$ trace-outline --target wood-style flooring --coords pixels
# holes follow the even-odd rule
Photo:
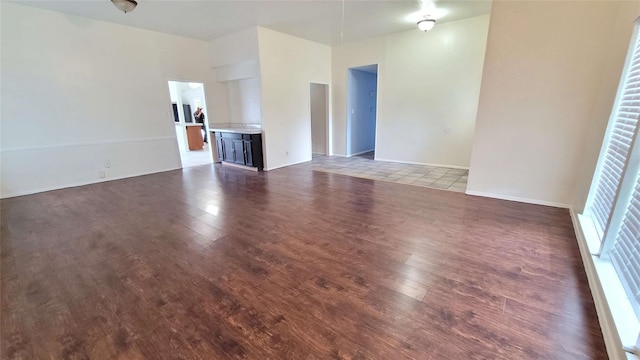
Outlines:
[[[319,172],[302,167],[290,167],[264,173],[211,165],[1,200],[1,355],[3,359],[421,359],[607,359],[604,344],[567,210],[469,196],[465,194]]]

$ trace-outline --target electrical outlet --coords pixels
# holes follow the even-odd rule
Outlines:
[[[99,171],[99,178],[105,178],[106,176],[106,175],[105,171]]]
[[[110,168],[111,166],[111,164],[109,160],[107,160],[106,162],[105,160],[104,167],[106,168]]]

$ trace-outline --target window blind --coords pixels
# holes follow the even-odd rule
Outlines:
[[[613,247],[611,251],[611,260],[619,276],[635,310],[636,314],[640,314],[640,173],[636,177],[635,187],[631,199],[623,218],[622,225],[619,230]]]
[[[640,36],[638,36],[633,47],[632,57],[623,80],[622,90],[614,111],[614,124],[606,144],[606,148],[597,180],[595,192],[590,207],[591,214],[601,239],[608,225],[614,202],[624,171],[629,154],[630,147],[635,133],[637,131],[638,119],[640,115]]]

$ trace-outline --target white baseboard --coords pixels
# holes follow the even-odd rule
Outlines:
[[[44,187],[45,188],[32,189],[25,191],[3,194],[1,198],[5,199],[14,197],[30,195],[38,193],[57,190],[88,185],[117,180],[134,177],[154,174],[169,171],[179,170],[182,168],[179,167],[175,168],[168,168],[150,172],[144,172],[109,178],[88,181],[71,183],[60,186]]]
[[[368,150],[362,151],[355,153],[353,153],[347,156],[348,157],[356,156],[366,153],[372,152],[376,149],[372,149]]]
[[[597,274],[593,256],[590,251],[585,237],[579,222],[578,217],[573,208],[569,208],[574,230],[579,247],[581,256],[596,309],[596,311],[609,359],[616,360],[621,359],[628,359],[628,355],[623,349],[619,334],[616,328],[612,313],[606,300],[605,294],[600,279]]]
[[[258,169],[257,167],[252,167],[244,165],[237,164],[224,161],[223,161],[220,163],[224,166],[237,168],[246,170],[255,171],[256,171],[257,173]]]
[[[267,168],[266,165],[263,170],[264,171],[270,171],[278,169],[296,165],[311,161],[312,160],[311,158],[309,159],[294,163],[281,165]]]
[[[495,194],[475,191],[471,191],[467,190],[465,193],[469,195],[492,198],[503,200],[519,202],[540,205],[562,208],[570,208],[571,206],[567,204],[560,203],[541,200],[532,199]]]
[[[427,166],[438,167],[442,167],[458,169],[464,169],[468,171],[469,167],[455,165],[441,164],[427,163],[417,162],[407,161],[388,159],[384,159],[376,157],[375,156],[374,160],[379,161],[391,162],[407,164],[422,165]]]

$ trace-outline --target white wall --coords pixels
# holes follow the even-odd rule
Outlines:
[[[608,61],[619,69],[624,58],[618,49],[614,59],[609,52],[614,44],[629,42],[629,32],[616,32],[618,15],[622,2],[610,1],[542,2],[534,1],[499,2],[493,4],[482,83],[467,193],[551,205],[568,206],[573,202],[579,166],[584,154],[585,132],[594,113],[594,105],[601,101],[600,107],[611,108],[611,81],[602,82]],[[610,95],[600,98],[603,84]]]
[[[209,57],[209,65],[213,68],[242,63],[252,60],[256,60],[259,58],[258,45],[258,28],[254,27],[232,33],[209,41],[207,46]]]
[[[312,152],[318,154],[326,155],[327,139],[327,107],[328,85],[311,83],[310,86],[310,99],[312,143]]]
[[[381,37],[353,43],[345,44],[338,46],[332,47],[332,94],[331,99],[332,103],[331,138],[331,146],[330,151],[331,155],[347,156],[347,102],[348,96],[347,92],[348,74],[349,68],[373,64],[378,64],[379,100],[382,93],[381,89],[383,78],[382,73],[386,56],[386,46],[387,40],[385,37]]]
[[[248,60],[240,63],[216,67],[217,80],[222,82],[226,81],[254,78],[259,78],[259,66],[257,60]]]
[[[210,123],[245,123],[258,124],[262,123],[261,93],[258,45],[258,27],[254,27],[217,38],[209,41],[208,46],[211,66],[215,68],[217,81],[214,86],[215,90],[215,98],[212,102]]]
[[[331,47],[263,28],[258,28],[261,82],[263,127],[264,133],[265,169],[269,170],[310,160],[311,156],[310,87],[310,83],[330,83],[331,75]]]
[[[177,104],[179,96],[178,83],[174,81],[169,81],[168,84],[170,95],[170,99],[172,103],[176,103]]]
[[[1,135],[2,175],[1,196],[5,197],[101,181],[99,171],[106,171],[106,180],[179,168],[180,163],[167,80],[176,80],[208,82],[214,76],[208,67],[206,42],[198,41],[9,3],[1,2],[1,69],[2,83],[1,116],[2,131]],[[104,160],[111,161],[111,168],[104,169]]]
[[[346,104],[347,68],[378,63],[378,108],[376,140],[376,159],[467,167],[469,164],[489,19],[486,15],[438,25],[428,33],[412,30],[370,40],[333,47],[333,152],[340,155],[346,155]]]
[[[225,85],[227,89],[229,109],[230,115],[229,122],[232,123],[258,124],[262,123],[261,102],[261,94],[260,79],[255,78],[226,81]]]

